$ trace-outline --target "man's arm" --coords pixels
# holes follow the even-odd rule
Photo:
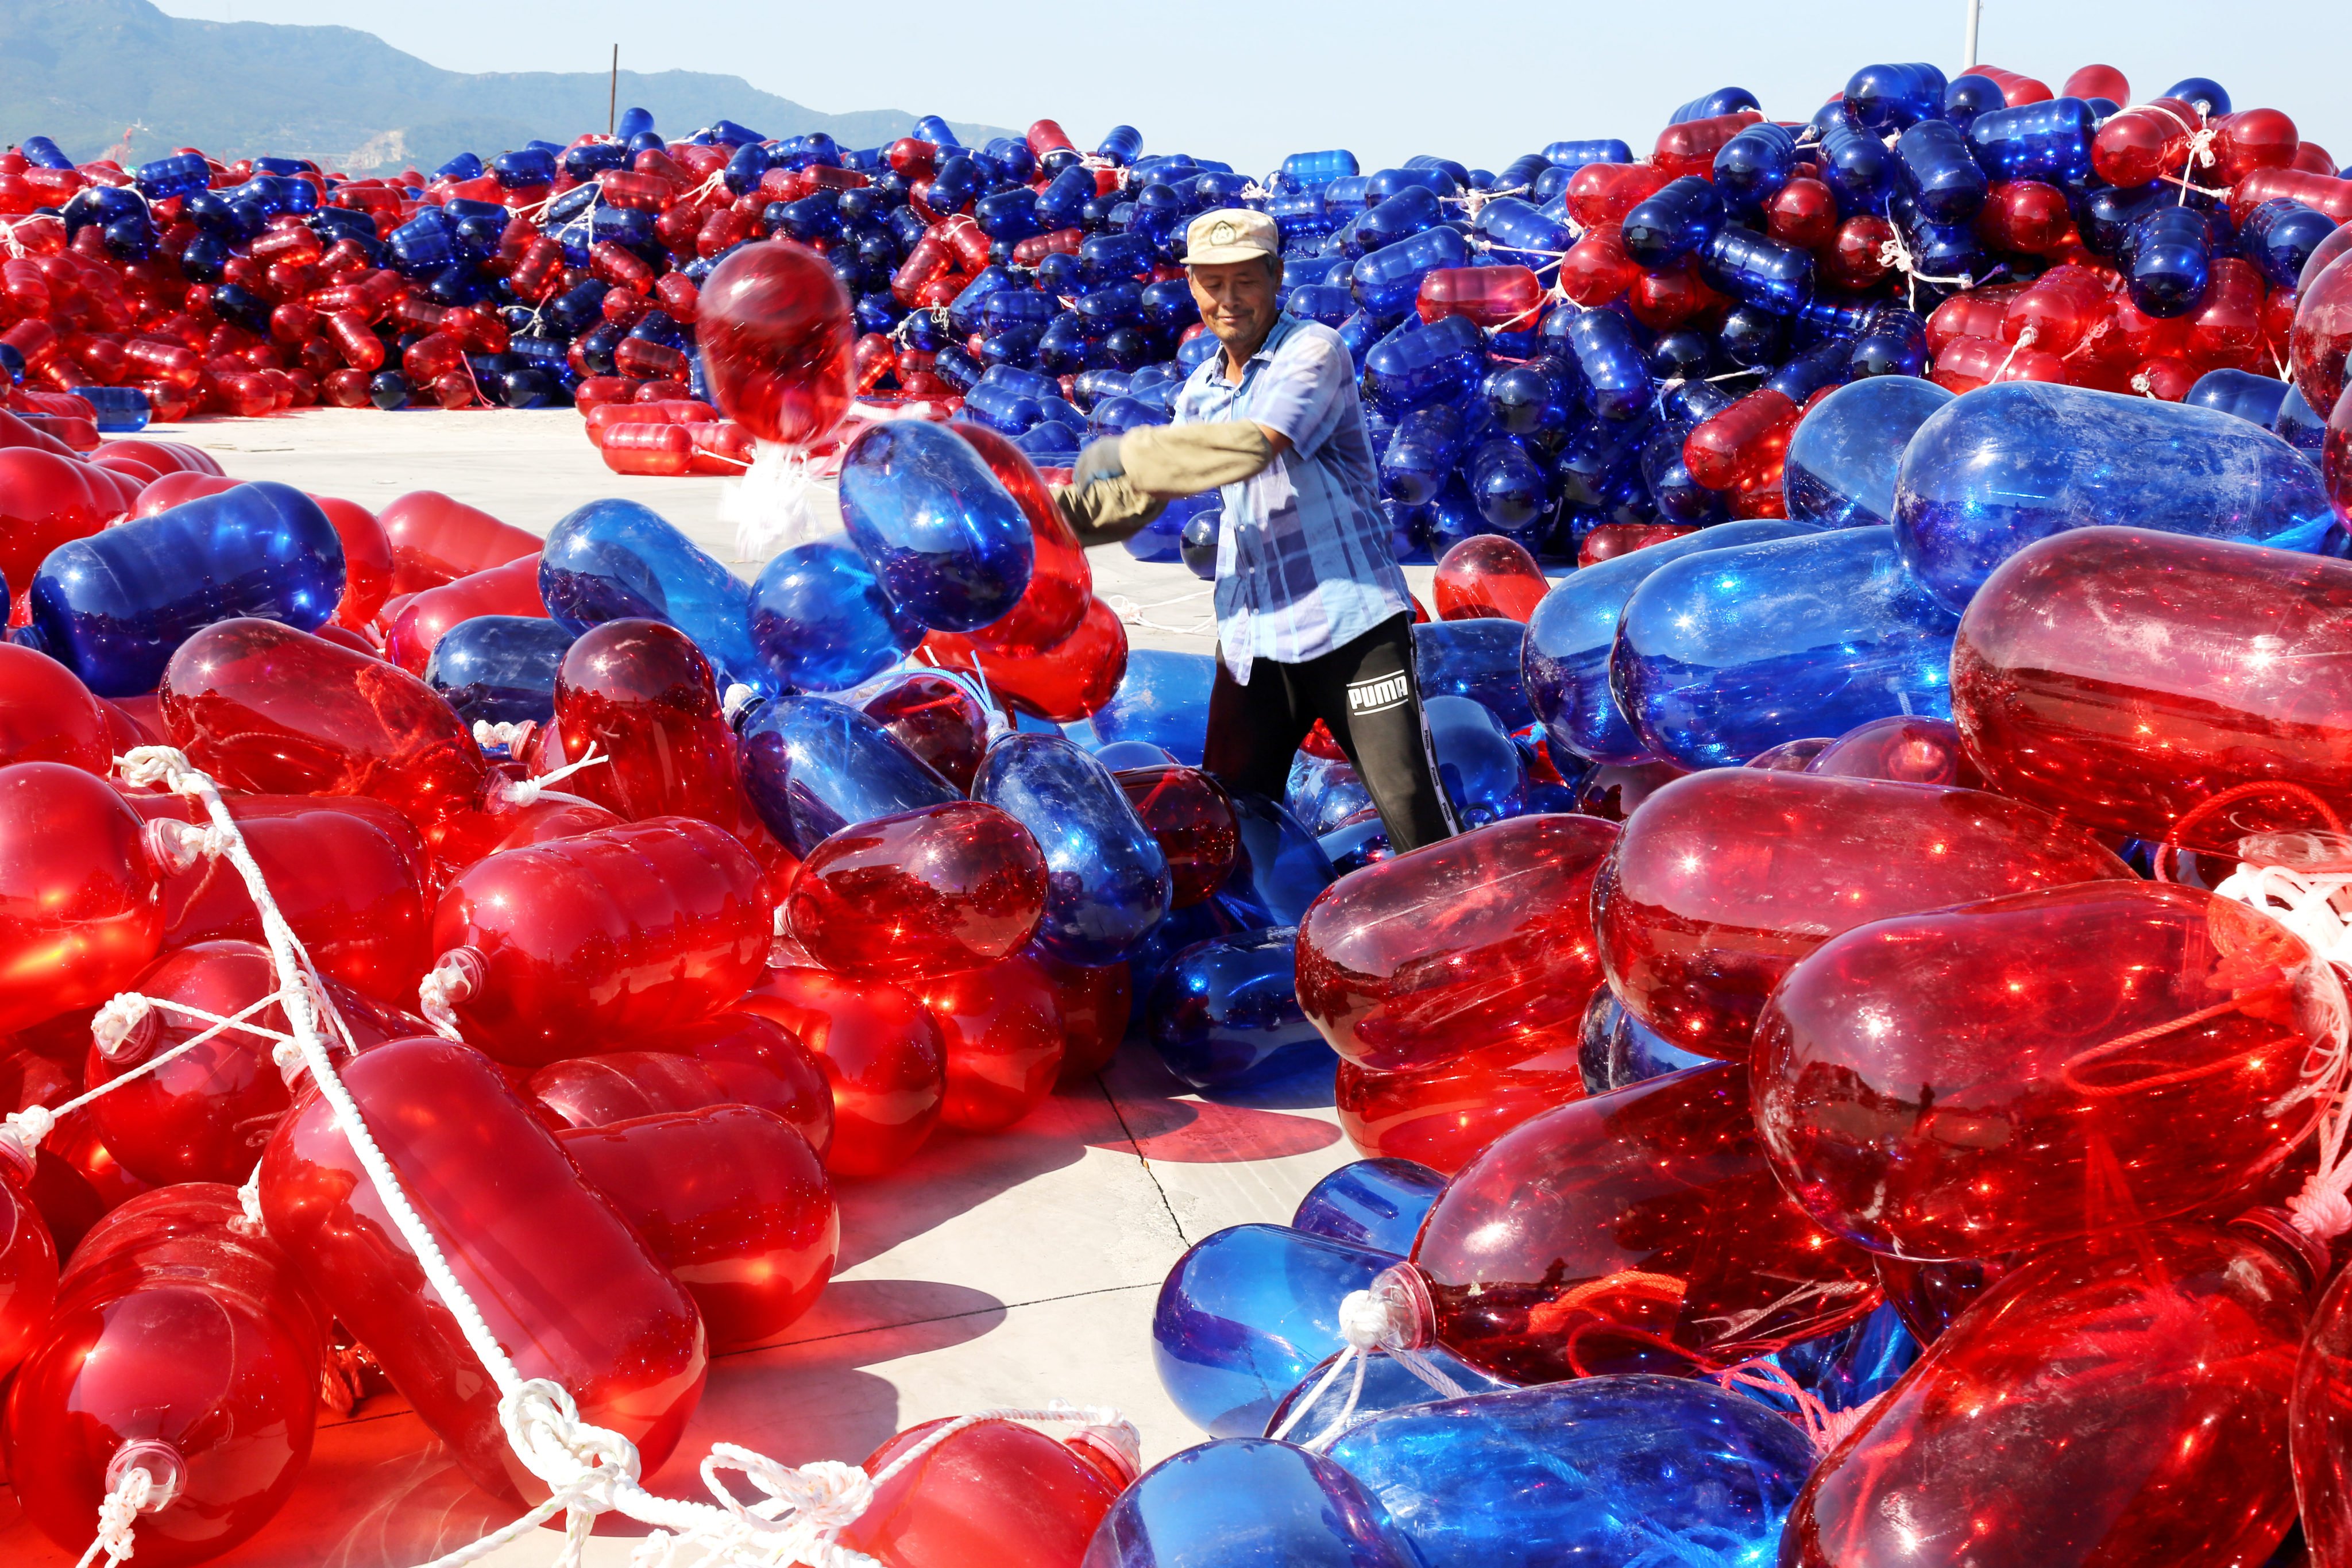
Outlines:
[[[1251,478],[1276,461],[1291,447],[1287,438],[1252,421],[1141,426],[1087,444],[1074,467],[1074,484],[1055,491],[1057,504],[1084,544],[1118,542],[1136,533],[1160,514],[1168,500],[1201,493]]]

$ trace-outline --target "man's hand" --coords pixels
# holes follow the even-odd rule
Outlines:
[[[1123,476],[1098,477],[1088,482],[1055,488],[1053,492],[1056,507],[1084,548],[1120,542],[1139,532],[1164,510],[1166,502],[1138,492]]]

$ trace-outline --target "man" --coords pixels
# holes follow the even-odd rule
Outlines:
[[[1376,468],[1349,351],[1331,329],[1281,311],[1279,231],[1269,216],[1227,208],[1195,217],[1187,232],[1187,272],[1202,320],[1222,345],[1183,384],[1170,426],[1145,426],[1088,444],[1058,500],[1086,544],[1114,542],[1140,531],[1171,499],[1219,489],[1223,504],[1213,598],[1220,642],[1203,755],[1206,769],[1238,788],[1281,799],[1296,749],[1320,718],[1360,773],[1398,854],[1451,836],[1456,824],[1439,783],[1415,681],[1411,599],[1377,496]]]

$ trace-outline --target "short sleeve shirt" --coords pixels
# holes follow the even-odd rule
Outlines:
[[[1222,656],[1234,679],[1245,684],[1255,658],[1296,664],[1328,653],[1412,605],[1394,554],[1389,522],[1378,501],[1377,469],[1349,351],[1332,329],[1284,313],[1248,363],[1239,384],[1226,381],[1222,350],[1195,368],[1175,400],[1176,425],[1249,420],[1285,435],[1291,448],[1256,477],[1221,488],[1222,517],[1213,600]]]

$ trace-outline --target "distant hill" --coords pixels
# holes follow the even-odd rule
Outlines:
[[[121,150],[128,131],[130,160],[149,160],[185,144],[230,160],[261,153],[310,158],[352,174],[434,166],[468,148],[487,157],[540,137],[560,142],[606,125],[609,79],[600,73],[460,73],[437,68],[362,31],[346,27],[213,22],[170,17],[144,0],[0,0],[0,145],[46,133],[79,162]],[[677,71],[620,73],[619,104],[649,109],[663,132],[677,138],[723,117],[774,138],[824,130],[846,146],[876,146],[908,133],[919,114],[892,109],[829,115],[757,89],[738,77]],[[968,142],[1008,133],[1000,128],[955,124]]]

